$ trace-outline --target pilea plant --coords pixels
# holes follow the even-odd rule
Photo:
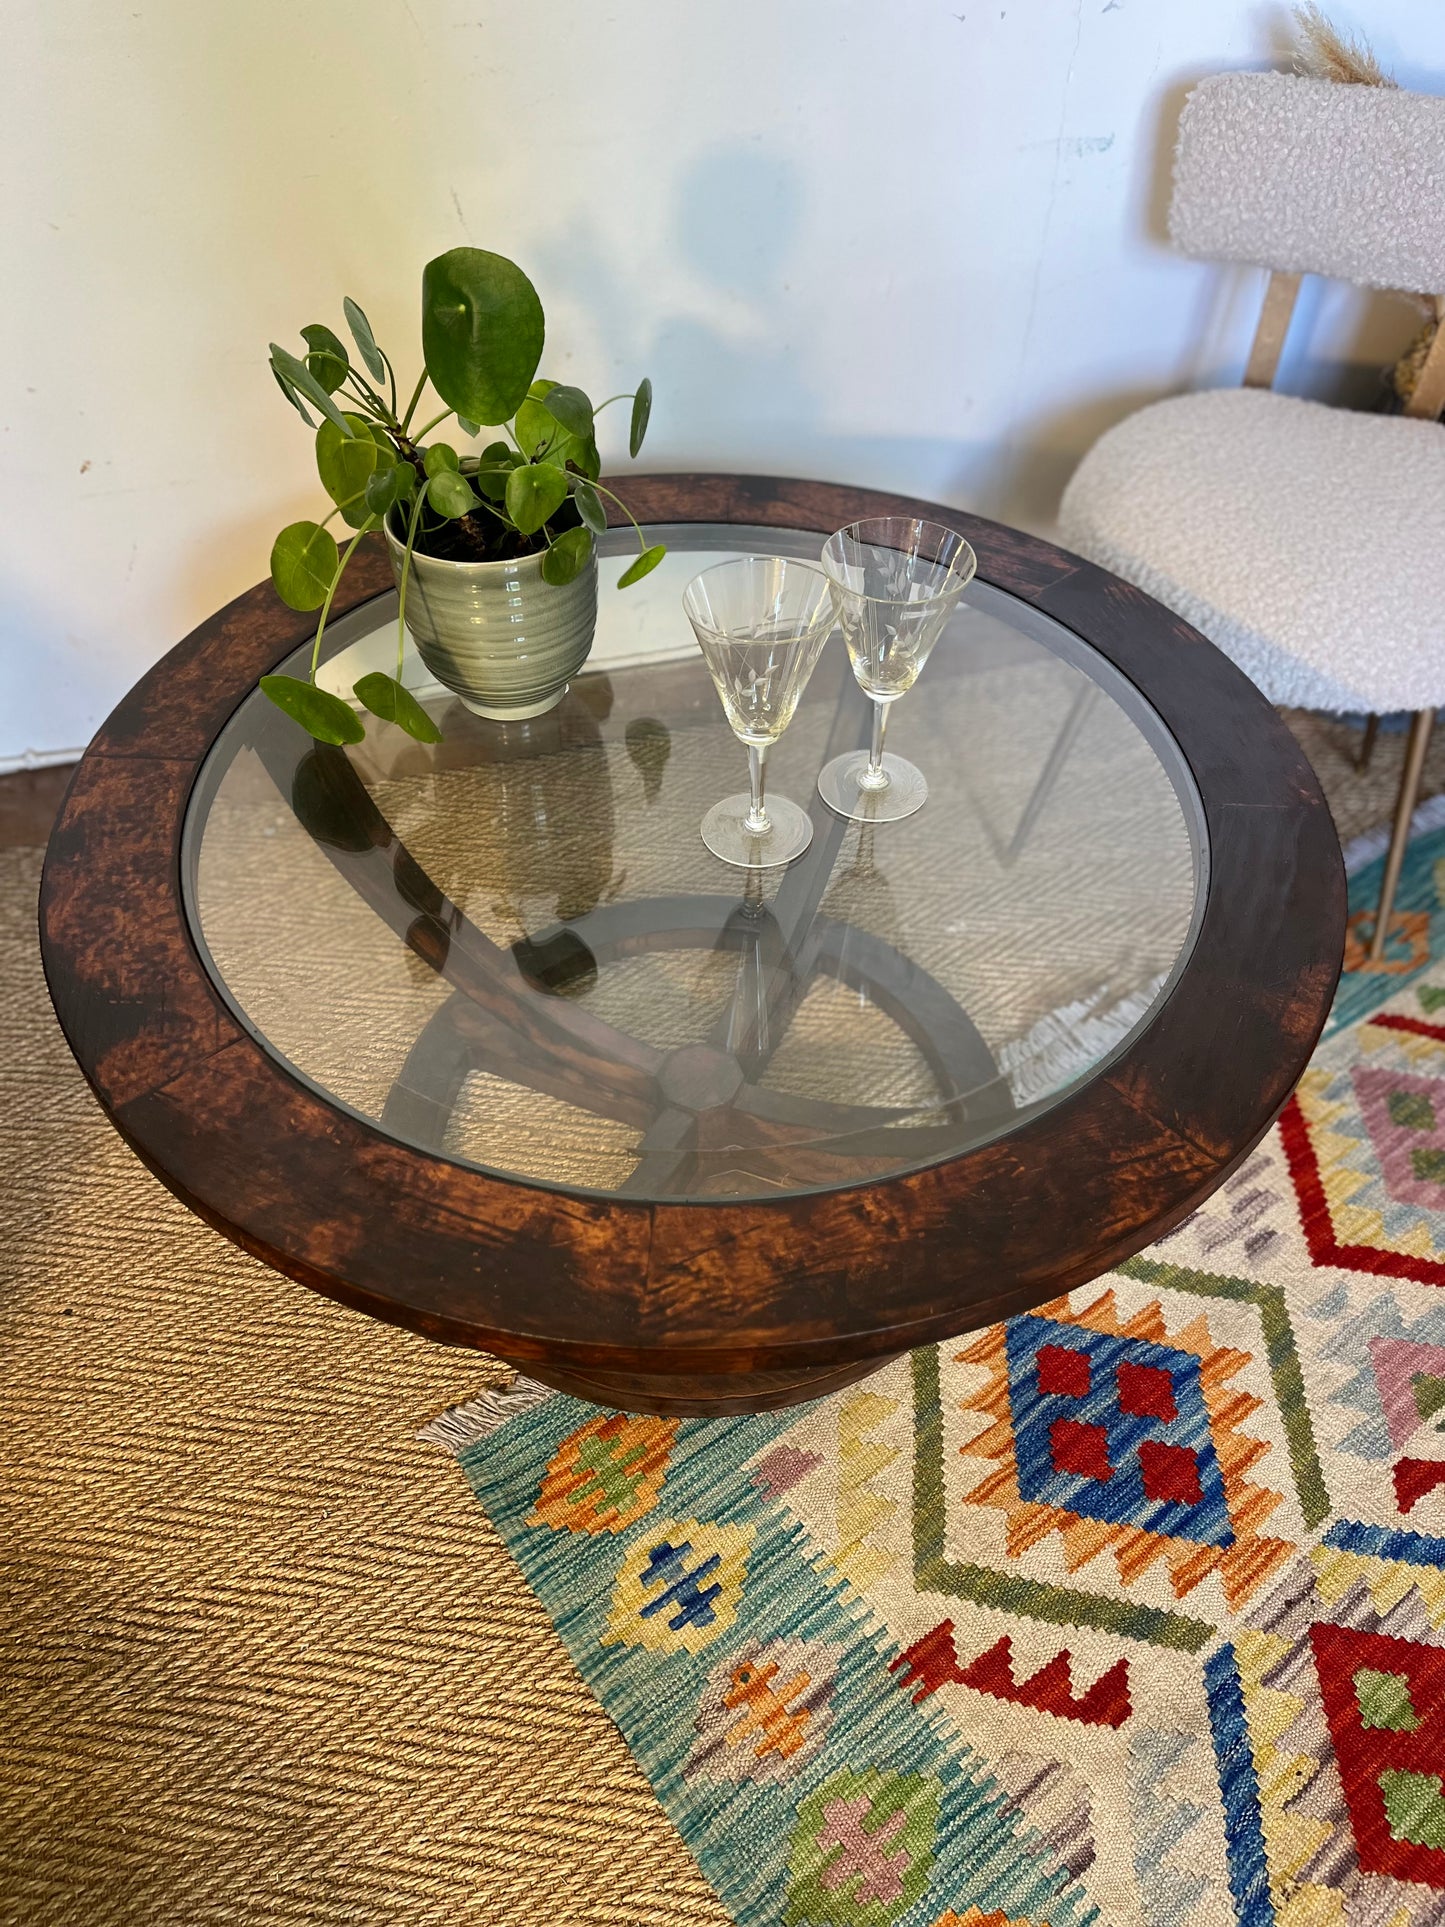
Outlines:
[[[403,408],[391,359],[377,343],[363,310],[348,296],[342,307],[359,364],[339,335],[320,323],[304,327],[301,356],[272,343],[270,363],[281,390],[314,432],[318,474],[333,506],[323,522],[299,521],[280,531],[271,554],[271,578],[282,600],[298,611],[320,610],[308,679],[268,674],[259,684],[266,696],[320,741],[339,745],[363,740],[364,726],[349,702],[315,684],[322,639],[338,584],[361,539],[387,520],[404,550],[398,577],[397,674],[371,672],[354,683],[354,694],[369,712],[428,743],[440,739],[436,724],[401,682],[408,578],[413,551],[457,561],[502,561],[542,553],[541,574],[547,583],[562,587],[590,564],[595,537],[608,526],[603,497],[619,505],[637,531],[641,553],[620,577],[619,588],[637,582],[663,559],[664,547],[649,544],[623,503],[602,484],[594,424],[601,407],[631,401],[629,453],[638,455],[651,411],[650,381],[595,407],[583,389],[537,377],[545,333],[543,308],[533,284],[513,261],[465,246],[427,263],[422,280],[422,371]],[[450,441],[427,439],[452,419],[462,435],[475,440],[486,426],[503,432],[477,453],[460,453]],[[417,426],[428,384],[444,407]],[[343,549],[326,525],[338,518],[352,532]]]

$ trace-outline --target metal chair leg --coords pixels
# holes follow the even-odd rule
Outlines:
[[[1369,766],[1378,735],[1380,719],[1378,713],[1370,713],[1367,718],[1362,742],[1355,766],[1358,773],[1364,773]]]
[[[1417,803],[1423,770],[1435,719],[1435,710],[1426,709],[1415,713],[1410,724],[1401,783],[1373,933],[1367,955],[1368,964],[1377,964],[1382,961],[1396,890],[1408,840],[1410,824]]]

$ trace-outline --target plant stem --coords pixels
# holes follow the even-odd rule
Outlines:
[[[743,820],[743,827],[750,835],[761,836],[767,834],[772,827],[765,810],[765,766],[768,744],[748,744],[751,804]]]
[[[640,548],[645,554],[647,546],[643,532],[627,505],[609,489],[596,480],[589,485],[621,507],[638,536]]]
[[[382,398],[356,369],[350,368],[348,377],[356,386],[358,392],[349,397],[361,411],[372,416],[385,426],[396,427],[395,417]]]
[[[383,361],[387,371],[390,391],[390,408],[393,421],[396,419],[397,393],[395,373],[388,356],[378,347],[377,351]]]
[[[427,380],[427,373],[424,367],[409,402],[406,411],[399,424],[399,431],[404,437],[407,433]]]
[[[339,559],[338,565],[322,605],[312,651],[309,677],[314,685],[321,644],[333,599],[337,588],[352,555],[365,530],[357,532]]]
[[[413,442],[419,443],[424,436],[454,413],[450,408],[435,417],[423,427],[418,429],[411,437]]]

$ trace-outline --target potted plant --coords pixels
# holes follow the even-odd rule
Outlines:
[[[591,647],[597,600],[595,537],[607,526],[603,497],[627,509],[600,481],[594,405],[579,387],[536,377],[544,342],[544,313],[533,284],[511,260],[475,248],[456,248],[427,264],[422,281],[423,370],[403,407],[390,357],[378,346],[363,310],[348,297],[342,306],[357,358],[335,332],[320,323],[302,329],[302,356],[271,344],[270,363],[282,391],[314,432],[318,473],[333,506],[323,522],[300,521],[281,530],[271,554],[275,590],[295,610],[320,610],[308,678],[265,675],[261,690],[320,742],[360,742],[365,727],[351,704],[314,681],[325,627],[340,578],[363,536],[383,529],[398,587],[397,674],[364,674],[353,687],[363,708],[424,741],[439,740],[437,725],[400,681],[407,628],[430,672],[478,714],[501,719],[534,717],[558,702]],[[644,379],[634,392],[603,402],[631,401],[630,453],[637,456],[649,419],[652,386]],[[451,420],[466,438],[500,427],[503,435],[472,454],[431,436]],[[666,551],[649,545],[635,521],[641,552],[618,582],[624,588],[654,569]],[[444,407],[417,425],[428,383]],[[343,550],[326,525],[339,517],[351,533]]]

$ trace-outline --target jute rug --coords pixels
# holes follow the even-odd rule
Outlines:
[[[710,1422],[612,1415],[524,1382],[449,1412],[427,1435],[456,1452],[468,1480],[739,1927],[1181,1927],[1438,1927],[1445,1919],[1445,1047],[1445,830],[1412,846],[1387,972],[1347,976],[1323,1043],[1275,1131],[1202,1210],[1147,1254],[1037,1312],[898,1361],[859,1386],[794,1412]],[[1361,907],[1378,893],[1378,861],[1355,878]]]
[[[608,1717],[582,1682],[543,1609],[441,1455],[413,1437],[429,1415],[504,1375],[482,1358],[448,1351],[333,1306],[261,1267],[198,1223],[131,1156],[90,1098],[50,1014],[33,933],[40,851],[0,851],[0,1575],[0,1920],[15,1927],[212,1927],[212,1923],[325,1923],[327,1927],[572,1927],[572,1923],[707,1927],[727,1920]]]

